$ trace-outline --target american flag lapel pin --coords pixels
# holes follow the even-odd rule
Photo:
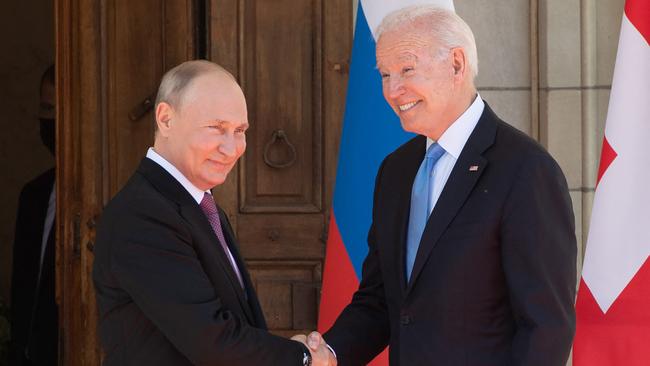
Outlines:
[[[470,173],[471,172],[475,172],[478,171],[479,167],[478,165],[471,165],[469,168]]]

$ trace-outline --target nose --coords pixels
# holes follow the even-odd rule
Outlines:
[[[231,135],[225,137],[220,145],[219,144],[218,150],[219,152],[227,157],[231,158],[236,156],[237,152],[237,143],[235,137]]]
[[[386,99],[393,99],[398,97],[402,95],[404,91],[402,80],[398,77],[390,77],[386,82],[384,87],[385,89],[385,93]]]

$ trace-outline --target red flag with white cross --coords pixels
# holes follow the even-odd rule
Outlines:
[[[583,269],[576,306],[577,324],[573,361],[573,366],[636,365],[650,365],[650,240],[650,0],[627,0],[622,22],[597,183]]]

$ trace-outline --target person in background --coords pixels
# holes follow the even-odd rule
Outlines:
[[[11,366],[51,366],[57,364],[58,344],[58,309],[55,300],[55,217],[56,205],[55,168],[53,167],[26,184],[22,189],[19,200],[13,249],[13,259],[11,283],[11,303],[10,307],[11,337],[9,360]],[[40,103],[38,116],[40,121],[40,135],[42,142],[54,157],[55,152],[55,68],[53,64],[43,73],[40,84]]]

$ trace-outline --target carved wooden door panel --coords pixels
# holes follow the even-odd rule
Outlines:
[[[240,81],[247,99],[251,127],[247,135],[248,149],[225,184],[214,189],[218,202],[228,213],[237,234],[270,328],[277,334],[290,335],[316,327],[328,213],[331,200],[347,81],[347,74],[352,35],[352,1],[346,0],[211,0],[209,10],[209,57],[232,72]]]

